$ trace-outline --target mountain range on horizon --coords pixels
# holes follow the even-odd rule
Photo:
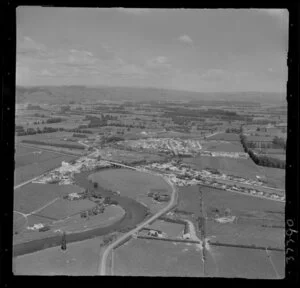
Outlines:
[[[286,93],[270,92],[250,92],[246,91],[236,92],[196,92],[186,91],[155,88],[127,87],[97,86],[80,86],[73,85],[69,86],[33,86],[29,87],[21,86],[16,86],[16,103],[37,103],[60,104],[68,103],[71,101],[79,102],[84,101],[93,101],[112,100],[116,101],[120,100],[131,101],[157,101],[161,100],[168,101],[198,101],[231,101],[254,102],[277,104],[275,103],[282,104],[286,103]]]

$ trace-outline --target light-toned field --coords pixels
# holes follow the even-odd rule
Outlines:
[[[13,273],[16,275],[97,275],[98,271],[99,255],[101,253],[100,249],[100,245],[102,237],[99,237],[79,242],[67,244],[67,249],[65,252],[61,250],[61,246],[46,249],[33,253],[13,258]]]
[[[275,279],[284,277],[284,271],[282,261],[284,264],[284,252],[278,252],[278,259],[274,269],[267,255],[266,251],[262,250],[231,247],[212,246],[211,244],[209,253],[207,253],[207,258],[205,267],[208,278],[209,277],[243,278],[258,279]]]
[[[114,253],[114,268],[113,275],[130,276],[176,276],[199,277],[203,277],[203,264],[201,256],[201,251],[198,251],[196,246],[179,243],[168,242],[156,240],[147,240],[135,239],[137,240],[132,240],[119,247]]]
[[[192,167],[199,170],[210,168],[218,169],[220,171],[228,175],[233,175],[247,178],[248,179],[256,179],[256,175],[261,175],[261,172],[258,166],[250,159],[237,159],[225,157],[198,156],[194,158],[185,158],[184,161],[186,163],[193,164]]]
[[[166,189],[166,194],[171,195],[171,187],[166,183],[162,177],[142,172],[126,169],[110,169],[101,171],[90,176],[93,181],[97,181],[101,187],[115,191],[119,191],[121,195],[129,197],[137,200],[142,202],[152,209],[157,210],[157,205],[161,208],[164,204],[155,204],[151,199],[147,197],[148,192],[152,189]]]
[[[74,192],[80,192],[82,188],[72,185],[65,185],[45,184],[41,184],[31,183],[14,190],[14,210],[24,213],[29,213],[34,211],[40,208],[45,205],[52,200],[58,197],[61,197],[67,194]]]

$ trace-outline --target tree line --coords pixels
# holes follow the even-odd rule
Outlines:
[[[285,161],[267,156],[263,155],[258,155],[256,154],[250,149],[249,144],[246,140],[246,138],[241,132],[240,137],[241,143],[243,147],[245,152],[249,154],[249,156],[254,162],[256,164],[260,166],[270,167],[275,168],[285,169],[286,163]]]

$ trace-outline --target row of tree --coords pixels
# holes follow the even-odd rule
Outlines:
[[[258,155],[253,152],[250,148],[248,142],[247,144],[246,137],[242,134],[240,134],[241,143],[243,147],[245,152],[249,154],[249,156],[254,162],[256,164],[260,166],[271,167],[276,168],[285,169],[286,162],[282,160],[278,159],[263,155]]]
[[[76,144],[62,143],[54,143],[42,141],[36,140],[22,140],[23,143],[34,144],[50,146],[57,147],[73,149],[82,149],[82,151],[85,147],[81,145]]]

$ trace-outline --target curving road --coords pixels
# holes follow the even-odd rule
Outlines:
[[[168,205],[160,211],[144,222],[139,225],[134,229],[125,234],[118,239],[113,243],[109,245],[103,253],[101,261],[99,261],[98,274],[101,275],[106,275],[106,266],[107,258],[111,250],[113,249],[120,243],[129,237],[130,237],[144,227],[165,213],[172,208],[172,206],[176,203],[177,199],[177,192],[176,188],[170,180],[160,175],[172,188],[172,192],[171,199]],[[101,254],[100,257],[101,259]]]

